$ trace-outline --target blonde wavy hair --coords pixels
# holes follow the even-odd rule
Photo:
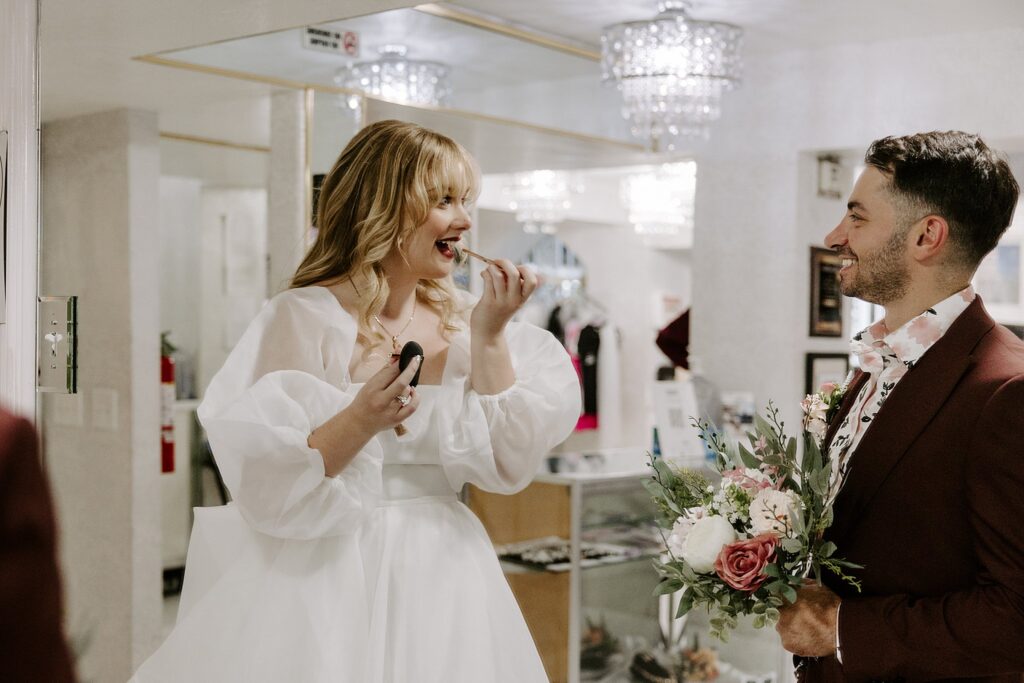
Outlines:
[[[426,221],[432,208],[446,196],[475,198],[479,187],[479,170],[474,160],[462,146],[445,136],[412,123],[388,120],[367,125],[347,144],[323,182],[315,211],[316,239],[291,280],[291,288],[335,283],[349,277],[368,283],[359,287],[357,304],[359,329],[375,345],[386,337],[372,325],[372,316],[383,307],[390,292],[382,262],[395,248],[405,258],[404,245],[415,230]],[[445,335],[459,328],[454,324],[460,310],[451,276],[438,280],[421,279],[416,290],[417,301],[438,311]]]

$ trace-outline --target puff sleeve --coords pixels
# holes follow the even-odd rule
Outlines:
[[[471,389],[469,379],[465,376],[465,391],[455,396],[459,403],[450,407],[450,425],[442,429],[441,459],[450,482],[457,488],[468,482],[495,493],[514,493],[529,484],[547,453],[570,434],[578,419],[581,407],[581,396],[578,376],[564,347],[548,332],[529,324],[512,322],[505,330],[516,378],[513,385],[497,395],[481,395]],[[459,351],[468,355],[468,334],[459,339]]]
[[[337,477],[326,477],[321,453],[306,444],[312,430],[352,403],[353,395],[330,383],[326,377],[324,351],[329,343],[335,350],[353,348],[356,330],[332,327],[323,321],[337,316],[337,310],[327,310],[325,306],[338,304],[299,290],[289,290],[272,299],[256,317],[213,380],[198,411],[220,471],[243,518],[256,530],[275,537],[309,539],[355,531],[365,514],[375,507],[381,488],[382,452],[374,438]]]

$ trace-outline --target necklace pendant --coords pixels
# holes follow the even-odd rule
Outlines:
[[[400,355],[400,347],[398,341],[398,337],[393,335],[392,339],[393,353],[392,355]]]

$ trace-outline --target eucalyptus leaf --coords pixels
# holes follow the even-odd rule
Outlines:
[[[673,486],[676,480],[676,476],[664,458],[659,458],[654,461],[654,466],[657,471],[663,486],[670,488]]]
[[[726,462],[726,466],[720,469],[729,469],[743,467],[742,457],[738,453],[737,445],[734,443],[729,443],[725,449],[725,454],[727,458]]]
[[[755,429],[758,434],[764,435],[769,443],[770,444],[778,445],[775,431],[770,423],[759,414],[755,414],[754,419],[755,425]]]
[[[678,605],[675,616],[676,618],[680,618],[688,613],[693,607],[694,603],[693,596],[688,593],[684,593]]]
[[[793,553],[798,553],[803,549],[803,544],[799,539],[791,538],[785,538],[780,541],[781,546],[786,552]]]
[[[803,513],[795,514],[791,519],[792,525],[794,533],[800,536],[806,535],[806,526]]]
[[[738,444],[738,451],[744,467],[752,469],[756,469],[760,466],[760,462],[746,447],[741,444]]]
[[[814,437],[807,435],[804,439],[804,454],[802,466],[802,471],[805,476],[812,475],[821,469],[822,465],[822,458],[820,450]]]
[[[659,499],[664,499],[669,503],[668,493],[664,487],[657,481],[653,479],[644,479],[641,483],[642,485],[652,497]]]
[[[686,583],[694,583],[698,581],[698,576],[694,570],[689,565],[684,562],[679,562],[679,572]]]

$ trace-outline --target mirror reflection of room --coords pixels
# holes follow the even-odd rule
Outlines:
[[[905,138],[942,161],[926,167],[939,188],[948,149],[965,144],[992,181],[1024,169],[1015,75],[990,66],[1015,60],[1023,10],[1007,0],[986,0],[981,8],[869,2],[857,15],[804,0],[757,8],[721,2],[412,4],[360,1],[338,8],[306,1],[253,8],[237,0],[138,9],[121,0],[90,4],[0,1],[7,68],[0,78],[0,209],[6,236],[0,330],[0,404],[29,421],[9,423],[32,467],[16,469],[31,490],[35,570],[0,623],[26,625],[0,655],[36,644],[23,670],[0,665],[0,680],[191,681],[719,681],[726,683],[995,676],[1024,670],[992,637],[941,624],[897,600],[890,578],[897,575],[927,604],[979,588],[950,569],[929,586],[910,575],[916,540],[879,566],[887,541],[870,535],[871,497],[906,479],[899,460],[883,472],[869,424],[888,421],[943,345],[961,312],[1012,350],[1024,335],[1021,217],[1007,218],[975,261],[945,278],[964,306],[921,285],[965,252],[958,196],[934,201],[899,169],[916,157],[870,157],[883,137],[962,129],[976,138]],[[893,342],[904,324],[932,335],[893,383],[874,391],[875,359],[857,341]],[[972,492],[991,485],[966,478],[948,489],[955,530],[981,519],[1010,539],[1005,510],[990,510]],[[917,241],[902,251],[874,236],[886,190]],[[921,320],[864,287],[872,268],[909,288]],[[984,535],[950,549],[949,568],[968,555],[992,571]],[[960,644],[923,664],[912,643],[922,634]],[[989,456],[1020,431],[1015,418],[998,419]],[[886,599],[909,616],[904,634],[874,608]],[[915,488],[893,528],[916,529]],[[915,464],[936,433],[925,429],[906,455]],[[991,425],[1011,387],[975,416]],[[1000,355],[999,383],[1022,371]],[[991,204],[1016,205],[1006,182]],[[977,665],[979,642],[999,653]],[[877,638],[893,651],[866,657]],[[1021,624],[991,618],[1016,637]],[[824,616],[805,628],[805,607]]]

